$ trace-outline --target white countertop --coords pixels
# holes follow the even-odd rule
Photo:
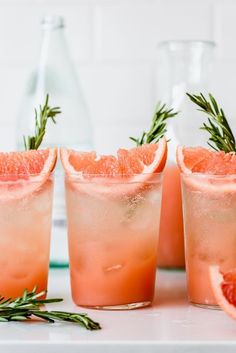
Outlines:
[[[185,272],[158,270],[156,298],[152,307],[133,311],[114,312],[108,311],[86,310],[75,306],[70,298],[69,279],[68,270],[51,270],[49,282],[49,297],[62,297],[66,300],[62,303],[46,306],[49,309],[87,312],[93,319],[101,324],[103,330],[97,331],[89,331],[77,325],[68,323],[61,323],[53,324],[37,322],[23,323],[0,323],[0,353],[7,353],[52,353],[135,353],[151,353],[155,352],[172,353],[208,353],[213,352],[236,353],[236,323],[223,312],[219,310],[209,310],[199,308],[189,305],[186,298],[185,279]]]

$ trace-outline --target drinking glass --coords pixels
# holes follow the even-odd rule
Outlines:
[[[5,175],[0,177],[0,265],[1,269],[0,294],[1,296],[14,298],[22,295],[25,289],[31,291],[36,285],[38,293],[47,289],[49,258],[51,223],[52,204],[53,188],[53,175],[49,176],[45,182],[43,174],[27,176],[23,175]]]
[[[236,219],[235,215],[236,209],[236,175],[219,175],[221,176],[194,173],[192,174],[182,174],[182,188],[185,238],[185,246],[186,264],[188,293],[189,301],[195,304],[202,306],[213,307],[217,305],[211,286],[209,271],[210,265],[218,265],[220,269],[224,272],[236,267]]]
[[[154,293],[157,258],[158,238],[161,198],[162,180],[162,174],[143,174],[132,177],[132,180],[122,177],[113,178],[106,176],[85,175],[82,180],[78,175],[66,175],[65,180],[67,212],[70,272],[72,296],[73,300],[77,305],[94,308],[119,310],[120,309],[132,309],[150,305],[153,299]]]

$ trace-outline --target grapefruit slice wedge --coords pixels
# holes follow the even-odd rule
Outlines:
[[[214,265],[209,268],[210,273],[211,285],[217,302],[220,307],[231,317],[236,320],[236,268],[229,271],[225,273],[222,273],[217,265]]]
[[[108,155],[97,156],[96,152],[80,152],[63,148],[60,150],[62,164],[66,174],[73,184],[75,177],[79,180],[86,183],[90,181],[97,182],[102,185],[102,192],[109,192],[109,186],[112,182],[117,184],[117,193],[132,193],[135,187],[131,188],[126,182],[132,183],[137,188],[137,183],[141,183],[144,184],[153,181],[153,176],[162,171],[165,165],[167,156],[167,144],[165,138],[163,138],[156,144],[147,144],[127,150],[128,149],[119,149],[116,156]],[[99,189],[101,190],[101,185],[99,185]],[[123,184],[121,189],[122,182]]]
[[[41,187],[49,177],[55,166],[57,157],[57,148],[52,149],[38,150],[34,150],[23,152],[0,152],[0,200],[14,199],[21,198],[27,195],[30,195]]]
[[[187,148],[183,146],[179,146],[177,149],[177,162],[179,167],[182,172],[187,173],[202,173],[214,175],[231,175],[236,174],[236,155],[234,152],[230,153],[226,153],[222,151],[212,151],[202,147],[194,147]]]
[[[158,144],[146,144],[129,150],[125,149],[118,149],[117,156],[107,155],[97,156],[96,152],[80,152],[63,148],[61,150],[61,158],[66,174],[76,174],[81,176],[81,178],[86,178],[90,175],[99,176],[106,176],[110,178],[116,178],[121,177],[131,179],[135,179],[139,174],[158,173],[162,171],[165,165],[167,156],[167,144],[165,138],[162,138]]]
[[[222,151],[212,151],[202,147],[193,147],[187,148],[183,146],[179,146],[177,149],[176,159],[180,170],[183,174],[183,179],[186,184],[194,189],[201,190],[208,193],[213,192],[218,194],[223,192],[230,193],[236,191],[236,153],[226,153]]]

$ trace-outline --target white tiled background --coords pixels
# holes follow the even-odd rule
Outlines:
[[[91,116],[94,129],[95,147],[107,151],[119,145],[127,145],[128,135],[135,135],[147,125],[158,97],[156,86],[157,77],[156,73],[157,43],[163,40],[174,39],[193,39],[214,40],[217,45],[215,60],[214,77],[212,90],[220,100],[230,115],[236,119],[235,99],[236,87],[236,0],[231,0],[0,0],[0,150],[14,149],[15,140],[15,123],[20,101],[29,73],[37,62],[37,57],[40,45],[40,20],[44,14],[59,14],[64,17],[67,26],[66,33],[72,58],[76,64]]]

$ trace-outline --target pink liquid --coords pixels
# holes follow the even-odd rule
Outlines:
[[[68,222],[68,231],[72,296],[75,303],[80,306],[99,307],[108,308],[137,303],[142,306],[150,304],[153,299],[154,293],[157,258],[158,231],[161,196],[160,184],[151,191],[143,193],[130,197],[125,194],[113,196],[113,188],[117,191],[117,186],[112,184],[110,192],[105,194],[98,192],[100,185],[90,193],[90,184],[86,184],[86,191],[80,190],[81,184],[75,185],[66,181],[66,191]]]
[[[211,306],[217,304],[212,289],[209,273],[209,267],[212,265],[218,265],[223,272],[236,267],[236,219],[235,215],[236,207],[236,193],[235,189],[229,192],[221,191],[220,186],[216,186],[216,191],[208,191],[207,184],[205,188],[201,187],[202,180],[190,176],[185,178],[183,182],[183,192],[186,244],[186,264],[188,292],[189,299],[192,303]],[[197,181],[198,185],[194,186],[193,182]]]
[[[178,167],[173,164],[168,166],[167,166],[164,172],[162,202],[160,225],[160,233],[158,255],[158,266],[166,268],[184,268],[185,264],[184,249],[183,222],[182,207],[181,188],[180,179],[180,173]]]
[[[12,199],[7,199],[2,197],[0,188],[0,265],[1,269],[0,294],[5,297],[17,297],[23,294],[24,288],[30,291],[37,285],[37,292],[47,289],[50,238],[51,226],[52,194],[53,185],[50,179],[36,192],[27,194],[22,197],[14,198],[14,190],[12,193]]]

